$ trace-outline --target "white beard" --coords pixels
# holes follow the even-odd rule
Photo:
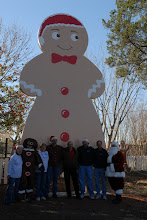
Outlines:
[[[110,163],[112,162],[112,156],[116,155],[119,150],[120,152],[120,148],[118,147],[111,147],[109,151],[109,155],[107,159],[107,162]]]

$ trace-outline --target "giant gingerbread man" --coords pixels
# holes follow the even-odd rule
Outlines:
[[[98,115],[97,115],[91,100],[98,97],[103,93],[105,85],[101,72],[98,69],[92,62],[83,55],[86,50],[88,43],[88,36],[85,28],[82,23],[75,18],[71,16],[63,14],[58,14],[46,18],[41,25],[38,34],[38,43],[43,53],[37,56],[27,63],[21,72],[20,83],[21,90],[26,94],[30,96],[37,96],[35,103],[30,112],[28,117],[22,138],[22,141],[29,137],[34,138],[38,143],[45,142],[47,143],[50,136],[56,136],[58,139],[58,143],[65,147],[67,141],[71,139],[74,143],[74,146],[80,146],[82,138],[87,138],[92,146],[95,147],[95,144],[98,139],[104,141],[104,138]]]

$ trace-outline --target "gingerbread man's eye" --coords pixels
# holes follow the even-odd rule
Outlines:
[[[73,41],[77,41],[78,39],[78,35],[76,34],[71,34],[71,40]]]
[[[59,32],[53,32],[52,34],[52,38],[56,40],[57,40],[61,37],[60,36]]]

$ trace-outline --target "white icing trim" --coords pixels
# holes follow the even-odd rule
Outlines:
[[[25,192],[25,190],[19,190],[18,193],[20,194],[24,194]]]
[[[36,151],[33,149],[25,148],[22,150],[29,151]]]
[[[33,192],[33,189],[26,189],[27,194],[28,193]]]
[[[101,80],[96,80],[96,84],[93,84],[91,89],[88,90],[88,98],[91,98],[91,94],[93,93],[96,93],[96,88],[100,88],[102,83],[105,83],[104,78],[103,80],[103,76]]]
[[[123,194],[123,190],[121,189],[119,189],[115,191],[116,194],[121,195]]]
[[[41,96],[42,95],[42,91],[40,89],[36,89],[34,85],[35,84],[28,84],[24,81],[20,81],[20,85],[24,85],[22,86],[26,89],[29,89],[31,93],[35,93],[36,91],[37,96]]]
[[[106,169],[105,175],[108,177],[111,177],[122,178],[120,177],[125,178],[125,172],[124,171],[120,172],[112,172],[111,168],[109,165]]]
[[[38,39],[41,46],[45,43],[44,39],[41,35],[39,38],[40,39]]]
[[[110,167],[111,171],[114,172],[115,172],[114,164],[112,163],[111,162]]]
[[[41,162],[38,166],[39,169],[43,164]]]

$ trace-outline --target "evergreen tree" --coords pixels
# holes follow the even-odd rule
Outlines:
[[[147,71],[146,67],[147,55],[147,13],[146,14],[147,8],[147,0],[116,0],[117,9],[112,10],[110,13],[110,19],[106,22],[103,18],[103,23],[105,27],[109,30],[108,37],[107,46],[108,52],[110,56],[106,59],[106,63],[111,67],[116,67],[116,75],[120,77],[126,77],[132,82],[136,82],[140,81],[143,86],[147,87]]]

